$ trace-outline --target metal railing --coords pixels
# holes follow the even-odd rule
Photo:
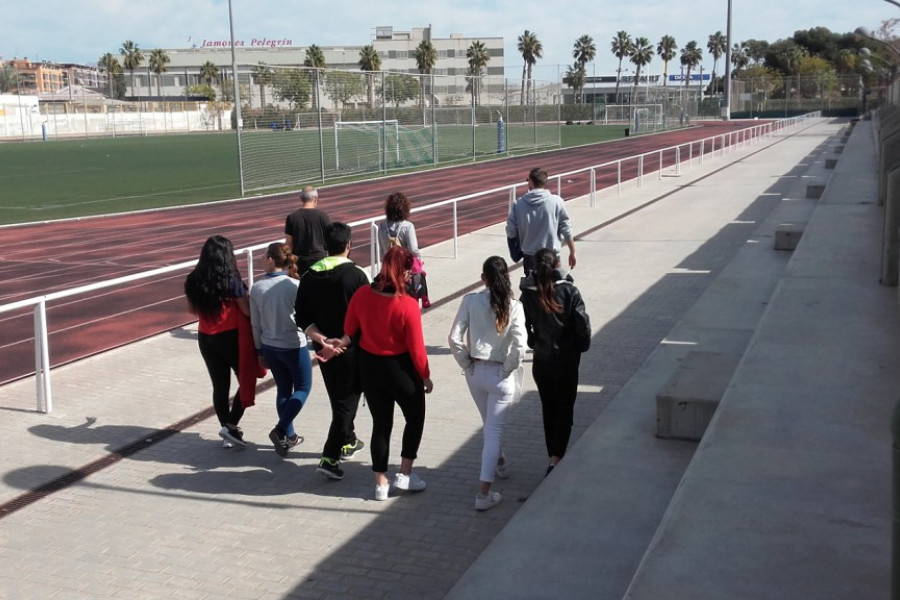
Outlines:
[[[596,206],[598,170],[616,168],[616,196],[621,197],[623,180],[623,165],[635,160],[637,167],[636,185],[639,189],[644,183],[644,165],[648,160],[658,156],[658,178],[663,179],[665,153],[674,154],[672,167],[678,175],[685,161],[689,168],[696,160],[703,165],[704,157],[714,158],[717,151],[721,156],[819,116],[819,112],[766,123],[739,130],[620,159],[553,175],[550,179],[556,181],[556,191],[560,193],[564,179],[590,172],[590,186],[589,199],[590,207]],[[52,411],[52,402],[47,321],[47,303],[53,301],[191,268],[198,261],[192,260],[147,271],[14,302],[0,306],[0,314],[34,306],[36,402],[36,411],[47,413]],[[449,206],[453,208],[453,259],[457,258],[459,237],[458,204],[462,202],[485,196],[507,192],[511,203],[515,201],[518,188],[524,184],[518,183],[456,197],[413,209],[414,214]],[[347,223],[351,228],[367,227],[370,235],[370,267],[373,277],[378,271],[380,259],[377,250],[377,225],[386,217],[380,216]],[[237,249],[234,254],[246,256],[248,284],[252,287],[254,267],[253,253],[267,247],[271,241]],[[681,160],[682,150],[687,145],[688,161]],[[695,160],[694,152],[695,144],[699,151]]]

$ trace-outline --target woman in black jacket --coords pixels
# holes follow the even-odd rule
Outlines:
[[[528,345],[534,352],[532,372],[541,399],[545,439],[549,458],[548,475],[564,455],[570,438],[574,415],[574,404],[577,396],[578,374],[581,353],[590,348],[591,326],[582,298],[570,275],[563,275],[559,270],[559,256],[554,250],[543,248],[534,255],[534,270],[520,285],[528,335]]]

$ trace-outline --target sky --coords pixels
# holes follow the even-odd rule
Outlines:
[[[273,0],[232,0],[235,38],[291,39],[296,47],[315,43],[321,46],[365,45],[373,39],[376,26],[389,25],[400,31],[431,25],[433,37],[447,37],[454,32],[469,37],[504,37],[506,76],[521,77],[522,60],[516,49],[517,38],[526,28],[536,33],[545,50],[533,77],[556,80],[558,73],[572,63],[572,47],[576,38],[584,34],[592,36],[599,52],[594,64],[588,64],[588,75],[614,75],[617,61],[608,48],[617,30],[648,38],[654,46],[663,35],[672,35],[680,47],[694,39],[705,52],[708,35],[727,28],[727,0],[578,0],[490,0],[420,1],[368,0],[304,3]],[[187,48],[206,39],[229,39],[228,0],[154,0],[148,3],[125,0],[35,0],[7,2],[0,18],[0,57],[5,60],[15,57],[55,62],[93,64],[106,52],[117,54],[124,40],[134,40],[144,50]],[[837,33],[851,32],[860,25],[875,30],[886,20],[900,16],[900,9],[884,0],[733,0],[732,40],[758,39],[771,42],[792,36],[794,31],[823,26]],[[663,70],[657,58],[650,64],[649,73]],[[704,57],[704,69],[712,69],[712,57]]]

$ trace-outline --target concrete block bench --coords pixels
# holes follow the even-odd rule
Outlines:
[[[700,351],[693,351],[688,353],[678,369],[656,396],[656,437],[700,441],[739,363],[741,355]]]
[[[780,250],[791,251],[795,250],[802,236],[804,229],[802,225],[787,223],[776,225],[775,234],[774,250]]]
[[[820,199],[824,193],[826,185],[823,183],[815,183],[813,184],[808,184],[806,191],[806,198],[811,199]]]

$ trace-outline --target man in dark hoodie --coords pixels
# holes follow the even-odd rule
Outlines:
[[[510,209],[506,227],[507,238],[518,239],[520,249],[524,256],[524,272],[527,277],[532,271],[534,254],[541,248],[549,248],[558,252],[562,240],[569,248],[568,264],[571,270],[576,264],[576,257],[572,226],[563,199],[559,196],[551,193],[546,187],[549,177],[546,171],[536,167],[530,171],[528,177],[528,192],[517,199]]]
[[[333,342],[344,335],[343,324],[349,302],[357,289],[369,283],[366,274],[349,259],[351,236],[350,226],[340,222],[333,222],[325,228],[325,245],[329,255],[313,264],[300,281],[295,304],[295,319],[297,324],[313,342],[332,411],[332,420],[317,472],[333,479],[343,479],[340,461],[349,459],[364,447],[364,443],[355,436],[354,423],[361,394],[361,388],[357,372],[355,347],[352,343],[339,354],[335,353]]]

